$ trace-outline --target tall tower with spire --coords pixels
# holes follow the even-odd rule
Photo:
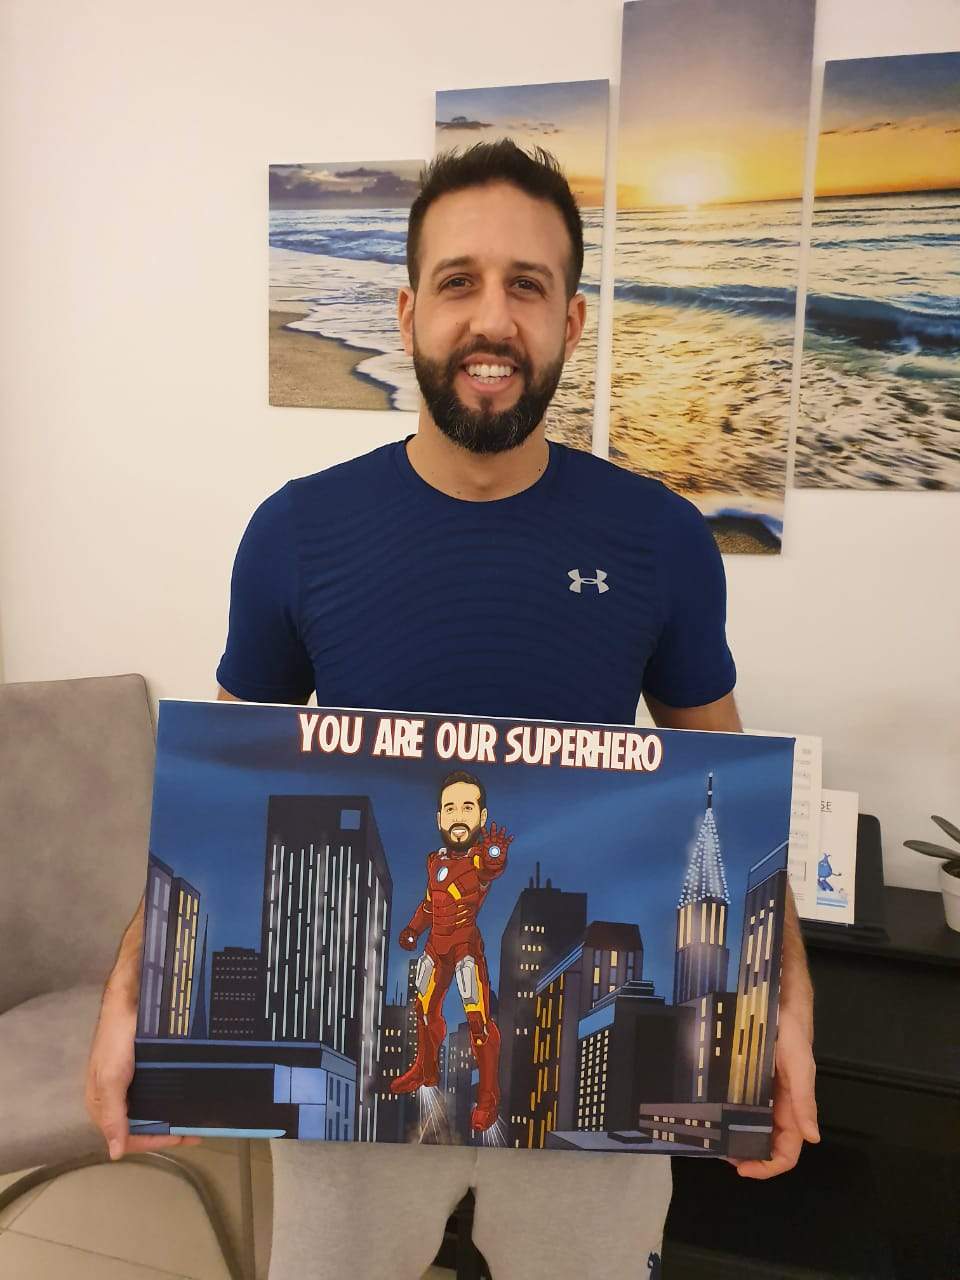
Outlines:
[[[730,900],[713,805],[713,773],[708,776],[706,808],[689,862],[677,908],[674,1005],[684,1004],[710,992],[726,990],[729,950],[725,943]]]

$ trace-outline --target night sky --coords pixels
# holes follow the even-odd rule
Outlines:
[[[549,875],[555,888],[588,893],[587,919],[637,923],[645,945],[644,977],[654,980],[657,994],[672,998],[675,910],[687,863],[705,808],[707,774],[714,770],[714,807],[731,898],[727,941],[731,952],[730,985],[735,979],[747,870],[786,838],[789,826],[793,739],[658,730],[663,742],[663,762],[655,773],[500,764],[476,766],[487,791],[488,818],[515,835],[506,871],[492,886],[479,918],[493,984],[497,987],[501,932],[539,859],[542,885]],[[435,814],[438,784],[449,770],[474,766],[436,759],[432,740],[442,717],[427,717],[422,761],[370,758],[379,713],[367,711],[363,750],[354,757],[300,752],[299,707],[163,701],[161,708],[150,850],[201,892],[201,920],[209,912],[207,979],[213,951],[229,945],[259,949],[268,797],[272,794],[369,795],[394,885],[387,995],[392,1001],[397,981],[405,994],[407,964],[413,953],[404,952],[395,941],[421,899],[425,885],[425,858],[439,843]],[[454,985],[444,1006],[451,1027],[463,1019]],[[501,759],[505,731],[516,721],[500,721]]]

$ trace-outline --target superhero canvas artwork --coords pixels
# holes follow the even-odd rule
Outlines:
[[[369,1142],[379,1141],[747,1157],[769,1154],[793,755],[793,739],[344,709],[162,701],[147,874],[136,1069],[128,1100],[131,1131]]]

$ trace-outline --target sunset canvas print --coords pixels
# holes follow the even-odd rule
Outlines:
[[[417,191],[422,160],[407,161],[271,165],[269,174],[270,314],[270,356],[269,401],[272,405],[356,409],[417,409],[418,394],[412,363],[403,352],[396,320],[397,289],[406,284],[405,249],[408,212]]]
[[[436,150],[464,149],[478,142],[508,137],[526,150],[543,147],[557,158],[564,170],[580,208],[584,226],[584,268],[580,287],[587,297],[587,318],[580,345],[567,365],[547,417],[547,432],[550,438],[587,450],[591,448],[597,347],[597,318],[600,278],[609,86],[605,79],[437,92],[436,99]]]
[[[800,488],[960,490],[960,52],[827,62],[816,171],[816,193],[806,307],[795,482]]]
[[[804,162],[810,93],[815,4],[812,0],[635,0],[624,5],[621,101],[617,182],[617,232],[610,446],[612,461],[659,479],[695,503],[709,520],[722,551],[777,553],[782,534]]]

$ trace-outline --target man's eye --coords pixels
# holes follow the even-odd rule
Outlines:
[[[444,281],[441,287],[442,289],[446,289],[452,286],[468,283],[467,278],[462,276],[457,276]]]
[[[515,282],[519,285],[523,287],[522,291],[528,291],[531,289],[540,293],[541,289],[539,283],[529,278],[520,278]]]

